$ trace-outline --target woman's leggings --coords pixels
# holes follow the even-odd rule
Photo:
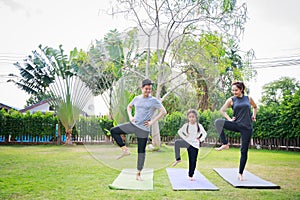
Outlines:
[[[185,141],[186,140],[181,139],[177,139],[175,142],[174,149],[175,147],[175,159],[178,160],[176,161],[181,160],[180,153],[180,148],[187,148],[189,160],[189,168],[188,175],[189,177],[193,177],[196,166],[197,159],[198,153],[198,149],[194,147]]]
[[[141,171],[143,169],[145,160],[146,150],[146,146],[148,139],[149,132],[138,128],[131,123],[125,123],[127,124],[122,124],[118,126],[114,127],[110,130],[112,136],[118,145],[120,147],[125,146],[125,144],[121,136],[121,134],[126,134],[135,133],[136,137],[137,135],[138,145],[138,155],[137,166],[137,170]]]
[[[240,132],[242,141],[241,148],[241,155],[240,160],[239,173],[242,175],[247,161],[248,153],[248,149],[250,142],[250,141],[252,134],[252,128],[250,129],[245,128],[241,127],[235,122],[222,119],[218,119],[215,121],[215,125],[217,130],[220,135],[221,140],[223,144],[228,144],[228,142],[226,139],[225,132],[224,134],[224,129],[237,132]]]

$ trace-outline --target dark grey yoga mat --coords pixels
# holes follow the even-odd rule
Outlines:
[[[233,186],[237,188],[247,188],[266,189],[280,189],[280,186],[276,185],[257,176],[245,170],[243,174],[243,176],[245,180],[243,181],[239,181],[238,178],[238,168],[214,168],[214,172],[215,170],[222,178]]]
[[[195,174],[194,175],[195,181],[190,181],[188,178],[188,171],[187,169],[179,168],[167,168],[166,170],[170,181],[172,185],[173,190],[219,190],[219,188],[218,188],[206,179],[199,171],[195,170]]]

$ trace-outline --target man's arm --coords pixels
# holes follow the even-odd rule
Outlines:
[[[130,122],[134,122],[134,117],[132,115],[132,107],[134,107],[130,104],[128,104],[127,108],[127,112]]]
[[[155,121],[157,121],[163,117],[163,116],[167,114],[167,112],[163,105],[161,105],[163,106],[159,108],[159,114],[153,119],[149,121],[145,122],[145,126],[147,127],[152,125]]]

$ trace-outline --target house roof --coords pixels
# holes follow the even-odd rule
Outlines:
[[[32,109],[45,104],[49,104],[50,106],[49,101],[50,103],[50,99],[46,99],[48,100],[43,100],[37,103],[27,107],[23,109],[19,110],[19,112],[24,113],[29,110],[33,110]],[[81,113],[81,114],[86,115],[86,112],[82,110]]]
[[[7,104],[0,103],[0,109],[4,108],[8,110],[12,109],[19,110],[19,109],[11,106],[5,105]]]
[[[49,102],[48,98],[47,100],[43,100],[37,103],[27,107],[23,109],[19,110],[19,112],[23,113],[34,108],[48,103]]]

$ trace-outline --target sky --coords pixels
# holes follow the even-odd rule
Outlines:
[[[247,0],[248,14],[249,18],[246,27],[245,32],[241,40],[241,47],[245,50],[254,49],[256,59],[253,60],[253,66],[256,67],[257,76],[246,84],[250,89],[250,95],[257,101],[259,101],[261,97],[262,86],[270,82],[285,76],[295,78],[300,81],[300,16],[299,12],[300,1],[296,0],[285,0],[287,1],[279,0],[275,1],[269,0]],[[275,61],[281,60],[285,65],[281,67],[275,67],[269,64],[267,68],[260,68],[267,65],[258,64],[261,62],[271,61]],[[291,63],[283,62],[292,58],[293,60],[298,59],[298,65],[287,66]]]
[[[18,74],[19,72],[12,62],[21,61],[41,44],[55,48],[62,44],[67,53],[75,47],[87,51],[93,41],[101,39],[109,30],[117,28],[121,32],[130,26],[128,21],[124,18],[105,15],[103,11],[104,5],[108,5],[109,0],[79,0],[75,1],[69,0],[54,0],[50,1],[40,0],[0,0],[0,22],[1,26],[0,35],[0,103],[19,108],[23,108],[29,96],[12,83],[7,83],[6,75],[10,73]],[[240,46],[243,51],[253,49],[255,53],[254,67],[256,67],[257,73],[256,78],[248,82],[247,85],[254,100],[259,101],[263,85],[284,76],[294,77],[300,81],[300,65],[276,67],[258,68],[263,66],[257,63],[276,59],[283,60],[292,57],[300,60],[300,16],[297,11],[300,6],[300,1],[296,0],[248,0],[247,5],[249,18],[242,36]],[[95,107],[96,115],[107,111],[99,97],[95,99]]]

